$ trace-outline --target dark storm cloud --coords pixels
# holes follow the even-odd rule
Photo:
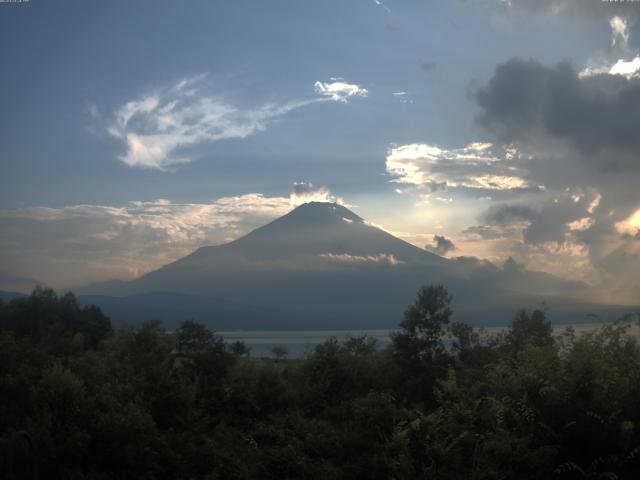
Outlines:
[[[532,221],[539,215],[536,211],[529,207],[524,205],[503,205],[503,206],[491,208],[485,215],[485,220],[488,225],[506,226],[525,221]]]
[[[638,167],[636,156],[640,143],[637,127],[640,122],[640,80],[608,75],[600,75],[588,78],[580,78],[569,63],[563,62],[551,67],[546,66],[535,60],[526,60],[515,58],[497,67],[493,76],[486,86],[476,93],[476,100],[482,110],[477,120],[483,126],[506,142],[521,141],[530,143],[541,136],[549,136],[568,143],[582,155],[602,168],[616,169]]]
[[[566,241],[568,232],[576,232],[575,236],[580,237],[581,242],[593,225],[594,220],[590,215],[594,211],[593,204],[595,198],[594,194],[578,193],[568,191],[547,201],[536,210],[525,205],[505,205],[491,209],[485,214],[485,222],[489,225],[504,227],[513,226],[526,221],[527,225],[522,231],[523,241],[530,245],[538,245],[550,242],[562,244]]]
[[[434,235],[432,244],[426,246],[426,250],[427,249],[436,253],[440,255],[445,255],[450,252],[457,249],[456,248],[455,244],[449,239],[444,236],[440,235]]]

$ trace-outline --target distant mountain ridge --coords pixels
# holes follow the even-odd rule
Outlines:
[[[584,284],[564,280],[548,274],[523,270],[513,262],[502,268],[474,258],[447,259],[412,245],[372,225],[345,207],[334,203],[312,202],[300,206],[283,216],[228,244],[202,247],[186,256],[132,281],[112,281],[93,285],[77,291],[84,298],[97,298],[96,303],[107,305],[121,317],[134,317],[124,313],[126,305],[140,309],[146,301],[164,303],[165,309],[155,309],[160,316],[166,311],[166,320],[175,321],[177,315],[201,319],[212,324],[224,324],[226,329],[271,329],[275,325],[286,325],[299,328],[379,328],[397,326],[406,307],[413,300],[417,289],[424,284],[444,284],[454,295],[454,309],[458,319],[478,323],[487,323],[492,315],[503,315],[526,302],[540,304],[541,299],[567,307],[567,298],[574,297],[586,288]],[[492,324],[507,322],[508,317],[488,322]]]

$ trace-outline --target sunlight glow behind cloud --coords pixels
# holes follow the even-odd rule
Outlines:
[[[426,144],[412,144],[395,147],[390,149],[386,158],[386,171],[393,177],[392,182],[397,183],[410,184],[427,188],[433,191],[449,187],[461,187],[470,189],[509,190],[530,188],[530,184],[525,178],[526,173],[518,161],[524,157],[511,145],[498,154],[494,153],[492,143],[480,143],[476,142],[461,148],[449,150]]]
[[[344,203],[342,199],[331,194],[331,191],[325,186],[315,186],[311,183],[307,182],[294,182],[290,197],[290,203],[293,207],[310,202],[326,202],[343,204]]]
[[[618,222],[615,225],[616,230],[621,234],[625,234],[634,236],[640,232],[640,209],[638,209],[624,221]]]

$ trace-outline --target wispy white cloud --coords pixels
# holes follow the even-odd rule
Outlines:
[[[524,157],[518,150],[511,146],[495,153],[492,143],[473,143],[461,148],[450,150],[427,144],[411,144],[390,148],[386,158],[386,170],[394,183],[409,184],[427,188],[432,191],[449,187],[459,187],[471,189],[502,190],[519,190],[533,187],[526,178],[527,173],[521,164]]]
[[[387,13],[391,13],[391,10],[380,0],[373,0],[374,3],[385,10]]]
[[[409,94],[407,92],[403,91],[398,91],[400,92],[392,92],[392,96],[398,101],[401,103],[408,104],[412,104],[414,103],[413,99],[409,98]]]
[[[612,48],[621,48],[625,49],[628,48],[629,36],[628,27],[626,18],[618,16],[613,16],[609,22],[612,31],[611,40],[611,44]]]
[[[381,253],[373,255],[361,256],[345,254],[329,253],[320,254],[320,257],[324,259],[332,262],[352,264],[385,264],[394,266],[402,264],[406,262],[397,259],[394,255],[391,254]]]
[[[272,103],[253,108],[243,108],[235,105],[221,97],[204,94],[200,91],[203,75],[182,80],[168,88],[157,89],[123,105],[115,111],[112,122],[108,129],[109,134],[124,143],[127,151],[118,158],[128,166],[161,170],[193,160],[186,149],[201,143],[232,139],[241,139],[265,130],[270,122],[296,109],[321,101],[332,100],[344,102],[353,95],[366,96],[366,89],[340,81],[331,83],[316,82],[314,89],[321,97],[276,104]]]
[[[315,81],[314,88],[317,94],[321,95],[331,100],[346,103],[350,97],[356,96],[365,97],[369,94],[367,89],[355,84],[351,84],[344,81],[339,81],[327,82]]]

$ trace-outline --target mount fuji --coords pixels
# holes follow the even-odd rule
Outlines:
[[[538,306],[542,302],[557,312],[570,313],[572,321],[589,313],[601,313],[602,308],[575,300],[585,291],[587,285],[561,279],[548,274],[528,271],[509,261],[502,269],[489,262],[471,258],[447,259],[412,245],[372,225],[345,207],[336,203],[312,202],[300,206],[276,220],[224,245],[203,247],[176,261],[132,281],[113,281],[89,286],[78,291],[81,301],[99,304],[116,322],[142,321],[150,317],[160,318],[170,325],[187,318],[193,318],[219,329],[325,329],[392,328],[398,324],[407,305],[412,302],[419,287],[426,284],[444,284],[453,295],[455,320],[494,325],[508,322],[515,309],[522,306]]]

